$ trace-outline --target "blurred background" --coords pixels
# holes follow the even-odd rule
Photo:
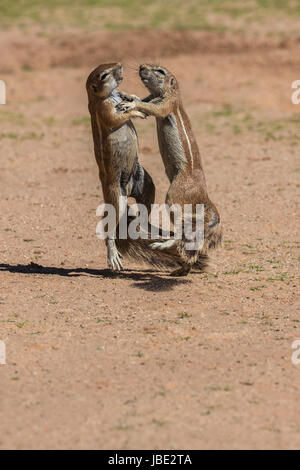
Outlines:
[[[265,32],[271,35],[279,34],[285,36],[298,32],[297,21],[300,11],[299,0],[251,0],[247,1],[231,0],[188,0],[184,2],[177,0],[126,0],[49,0],[48,2],[40,0],[17,0],[13,2],[6,0],[1,0],[1,27],[17,26],[22,27],[36,25],[45,28],[55,28],[59,31],[74,27],[78,27],[87,30],[122,30],[136,28],[165,28],[191,30],[252,32],[256,33]]]
[[[62,62],[75,65],[91,63],[97,54],[100,59],[110,52],[117,53],[124,58],[131,55],[135,57],[144,54],[164,57],[171,54],[206,52],[214,48],[214,44],[217,40],[220,49],[241,50],[245,42],[249,45],[250,40],[271,43],[280,39],[283,48],[286,40],[297,37],[299,33],[300,0],[251,0],[247,1],[231,0],[188,0],[184,2],[177,0],[111,0],[49,0],[48,2],[40,0],[17,0],[13,2],[6,0],[0,0],[0,25],[2,33],[13,29],[15,33],[15,41],[20,41],[20,55],[17,55],[19,64],[26,69],[34,66],[37,59],[40,65],[47,64],[58,65]],[[61,58],[55,56],[51,46],[54,42],[60,49]],[[39,45],[43,51],[47,57],[41,57],[36,50]],[[5,34],[2,39],[2,54],[5,53]],[[124,31],[135,33],[132,38],[127,35],[123,36]],[[196,36],[191,33],[196,32],[208,33],[203,36]],[[97,33],[108,33],[97,40]],[[91,42],[87,35],[96,33]],[[36,37],[36,48],[32,43],[32,37]],[[5,69],[2,58],[0,71]],[[65,41],[56,42],[64,36]],[[168,30],[171,36],[162,33]],[[9,63],[14,64],[12,57]],[[170,33],[177,31],[178,35]]]

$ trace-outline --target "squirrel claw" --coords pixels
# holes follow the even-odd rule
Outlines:
[[[116,249],[112,249],[108,251],[108,267],[112,269],[114,271],[119,271],[123,270],[123,266],[121,260],[122,256]]]
[[[135,107],[135,103],[133,102],[121,102],[116,106],[117,110],[123,112],[127,112],[134,109]]]

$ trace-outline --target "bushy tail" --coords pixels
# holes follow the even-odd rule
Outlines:
[[[193,256],[193,259],[187,257],[183,247],[184,243],[182,240],[176,240],[173,246],[162,250],[153,250],[150,245],[155,242],[154,240],[148,239],[142,239],[140,238],[136,240],[130,239],[122,240],[116,238],[116,244],[117,248],[123,256],[131,258],[139,262],[144,262],[160,269],[168,269],[166,268],[178,269],[187,263],[192,265],[192,269],[193,269],[199,272],[209,272],[213,266],[208,255],[209,254],[199,252]]]
[[[135,240],[130,238],[124,239],[117,239],[115,240],[118,251],[125,257],[128,257],[139,262],[144,262],[160,269],[175,268],[179,268],[187,263],[193,266],[191,267],[200,272],[208,272],[213,265],[210,260],[207,252],[216,247],[221,243],[222,235],[222,229],[219,221],[206,227],[204,245],[200,251],[187,251],[185,248],[185,240],[174,240],[173,244],[166,244],[166,248],[157,250],[149,246],[156,242],[164,243],[168,240],[161,238],[157,240],[150,239],[151,225],[148,226],[148,239],[139,238]]]
[[[176,268],[181,266],[181,259],[180,255],[176,251],[176,249],[172,249],[164,251],[159,251],[153,250],[150,246],[155,240],[138,238],[137,240],[131,239],[117,239],[115,240],[118,251],[125,257],[129,257],[139,262],[144,262],[151,265],[161,269],[172,268]]]

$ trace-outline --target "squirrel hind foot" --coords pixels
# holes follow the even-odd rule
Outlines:
[[[162,251],[173,247],[176,242],[176,240],[172,239],[173,240],[169,240],[161,242],[155,242],[150,245],[151,249],[154,250],[158,250]]]
[[[170,275],[172,276],[179,277],[188,275],[191,270],[191,267],[193,267],[189,264],[184,264],[181,268],[174,270]]]

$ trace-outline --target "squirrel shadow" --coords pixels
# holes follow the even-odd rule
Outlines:
[[[120,272],[114,272],[108,269],[75,268],[52,267],[44,266],[32,262],[26,265],[18,264],[19,265],[0,264],[0,272],[5,271],[13,273],[30,274],[55,275],[66,277],[78,277],[86,274],[97,278],[120,279],[128,279],[134,281],[132,285],[137,288],[149,291],[171,291],[175,285],[190,283],[190,281],[186,279],[180,279],[173,277],[164,277],[153,270],[137,271],[127,269]]]

